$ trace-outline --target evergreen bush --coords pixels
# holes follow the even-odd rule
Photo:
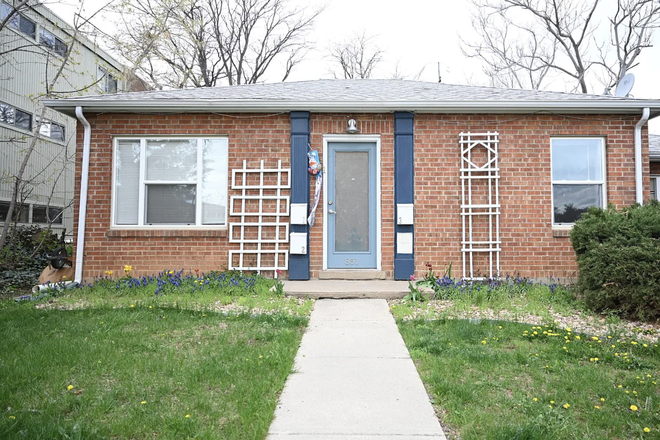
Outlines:
[[[36,284],[41,273],[48,263],[44,255],[62,245],[58,237],[52,231],[35,226],[15,226],[10,231],[7,242],[0,255],[0,293],[4,294],[27,291]]]
[[[645,206],[635,205],[620,211],[611,206],[607,209],[591,208],[574,226],[571,232],[571,240],[576,253],[579,272],[577,287],[587,306],[597,312],[614,313],[625,318],[647,320],[660,320],[660,202],[654,200]]]

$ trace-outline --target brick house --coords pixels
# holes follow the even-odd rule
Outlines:
[[[454,276],[477,277],[513,274],[535,278],[572,276],[577,268],[568,235],[572,224],[590,206],[625,206],[651,198],[647,120],[660,114],[660,101],[606,96],[503,89],[396,80],[320,80],[314,81],[119,94],[48,101],[47,105],[79,119],[76,176],[76,259],[77,279],[102,275],[106,269],[120,273],[124,263],[132,266],[135,274],[153,274],[165,269],[212,270],[231,268],[271,273],[281,270],[288,279],[302,280],[349,272],[358,276],[404,279],[424,273],[428,262],[438,271],[452,263]],[[317,177],[308,172],[308,151],[317,150],[324,170],[313,226],[308,217],[313,210]]]

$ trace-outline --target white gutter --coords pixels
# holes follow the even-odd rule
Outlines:
[[[650,109],[647,107],[643,109],[642,117],[636,124],[634,133],[635,151],[635,171],[636,193],[636,202],[641,205],[643,204],[643,176],[642,169],[643,171],[642,157],[642,136],[641,138],[642,128],[648,120],[650,115]]]
[[[75,272],[75,281],[81,284],[82,278],[84,247],[84,242],[86,223],[86,215],[88,188],[89,167],[91,148],[91,126],[84,116],[82,106],[77,106],[75,111],[78,119],[84,126],[83,155],[81,178],[78,230],[76,245]]]
[[[317,112],[354,112],[377,113],[392,111],[408,111],[420,113],[496,113],[541,112],[616,114],[628,113],[637,114],[641,105],[646,105],[655,109],[660,108],[660,100],[628,100],[606,99],[598,101],[580,100],[547,101],[537,100],[520,101],[492,100],[468,101],[391,101],[385,100],[361,101],[329,101],[246,99],[208,99],[170,98],[164,95],[146,99],[131,99],[75,98],[43,101],[46,106],[70,115],[74,107],[84,105],[88,112],[174,113],[185,112],[209,113],[216,112],[226,113],[233,112],[286,112],[298,110]]]

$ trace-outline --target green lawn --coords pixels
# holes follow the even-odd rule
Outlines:
[[[593,337],[545,326],[481,320],[440,319],[436,320],[397,320],[398,326],[439,413],[442,424],[462,440],[603,439],[660,439],[660,350],[657,343],[620,337]]]
[[[211,292],[189,303],[191,310],[172,304],[178,297],[156,298],[146,296],[99,299],[93,289],[87,289],[77,301],[73,292],[68,298],[58,298],[57,306],[85,302],[96,306],[78,310],[36,309],[33,303],[0,302],[0,439],[148,438],[169,439],[263,439],[267,432],[279,394],[292,365],[307,319],[283,313],[253,316],[248,313],[237,315],[213,312],[213,307],[199,306],[200,302],[210,304]],[[268,297],[259,301],[250,295],[252,306],[273,303]],[[280,306],[290,303],[287,299],[279,298]]]

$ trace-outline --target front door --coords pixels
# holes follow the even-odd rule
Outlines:
[[[327,173],[327,198],[326,202],[327,236],[327,261],[329,269],[356,269],[377,268],[377,147],[375,142],[328,142]]]

